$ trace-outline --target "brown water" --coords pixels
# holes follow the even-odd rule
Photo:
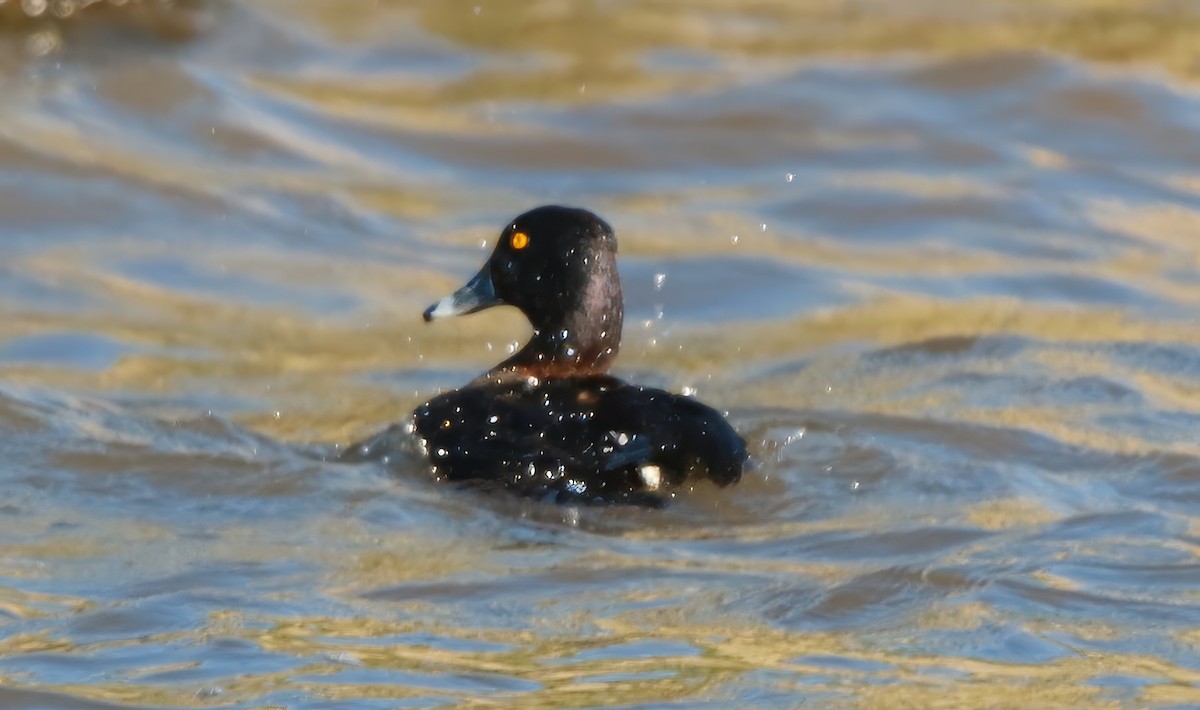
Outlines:
[[[67,18],[26,20],[14,1],[0,8],[0,485],[0,708],[376,708],[492,705],[518,707],[1200,707],[1200,171],[1200,8],[1185,2],[730,2],[255,2],[90,7]],[[402,419],[417,402],[494,364],[527,330],[519,315],[499,311],[425,327],[420,310],[474,272],[505,219],[546,201],[591,206],[618,228],[629,308],[621,377],[682,390],[730,412],[759,464],[736,489],[694,491],[666,511],[559,508],[437,487],[418,460],[380,467],[325,464],[313,455]]]

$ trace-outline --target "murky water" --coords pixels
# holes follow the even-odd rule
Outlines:
[[[1192,707],[1200,705],[1200,193],[1200,16],[1190,3],[796,3],[382,2],[260,1],[92,8],[61,21],[0,8],[0,454],[0,708],[212,707],[383,708],[489,704],[517,707]],[[322,463],[320,452],[402,419],[417,403],[486,369],[527,333],[519,314],[497,311],[426,327],[420,309],[473,273],[507,218],[546,201],[590,206],[617,227],[628,305],[620,376],[697,395],[730,412],[759,464],[736,489],[694,491],[668,510],[567,509],[437,487],[416,459],[399,469]]]

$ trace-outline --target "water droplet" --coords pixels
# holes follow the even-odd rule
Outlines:
[[[46,0],[21,0],[21,6],[26,15],[33,17],[37,17],[44,13],[48,4]]]
[[[32,56],[41,57],[45,56],[57,50],[61,45],[61,39],[57,32],[52,30],[45,30],[36,32],[28,37],[25,44],[26,51]]]
[[[279,411],[275,411],[274,414],[274,418],[278,420],[279,419],[281,418],[281,412]]]
[[[579,509],[575,507],[571,507],[564,511],[564,523],[569,526],[574,527],[578,527],[580,520],[580,513]],[[572,479],[566,482],[566,487],[574,492],[574,486],[582,486],[579,482]],[[578,493],[582,491],[575,491]]]
[[[657,273],[654,278],[655,291],[661,291],[665,281],[666,277],[666,273]]]
[[[682,394],[685,396],[691,397],[695,396],[697,392],[696,388],[689,386],[684,386],[682,389]]]
[[[498,417],[497,415],[493,415],[489,417],[488,422],[491,423],[497,423],[498,421]]]
[[[766,223],[760,223],[760,231],[765,233],[767,231],[768,227]]]
[[[519,347],[519,341],[513,340],[508,344],[507,349],[508,353],[511,354],[515,353]]]
[[[737,234],[733,234],[731,237],[731,243],[735,244],[735,245],[739,243],[741,237]]]
[[[785,176],[786,182],[791,183],[794,181],[795,175],[794,173],[788,172]]]
[[[639,473],[647,489],[652,490],[656,490],[661,486],[662,474],[661,470],[657,465],[647,464],[641,467]]]

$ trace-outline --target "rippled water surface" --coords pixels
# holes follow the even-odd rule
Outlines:
[[[1184,2],[742,3],[257,1],[91,6],[69,17],[26,19],[15,2],[0,3],[0,487],[0,708],[727,707],[1200,707],[1200,190],[1200,9]],[[528,332],[520,315],[502,310],[424,326],[420,310],[473,274],[506,219],[547,201],[589,206],[617,227],[628,305],[619,376],[683,391],[730,412],[758,464],[735,489],[690,491],[665,511],[563,508],[439,487],[415,457],[394,467],[324,463],[323,453],[404,418],[417,403],[486,369]]]

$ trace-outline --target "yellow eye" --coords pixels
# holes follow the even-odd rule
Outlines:
[[[510,243],[513,249],[518,250],[524,249],[529,244],[529,236],[523,232],[514,232],[510,239]]]

